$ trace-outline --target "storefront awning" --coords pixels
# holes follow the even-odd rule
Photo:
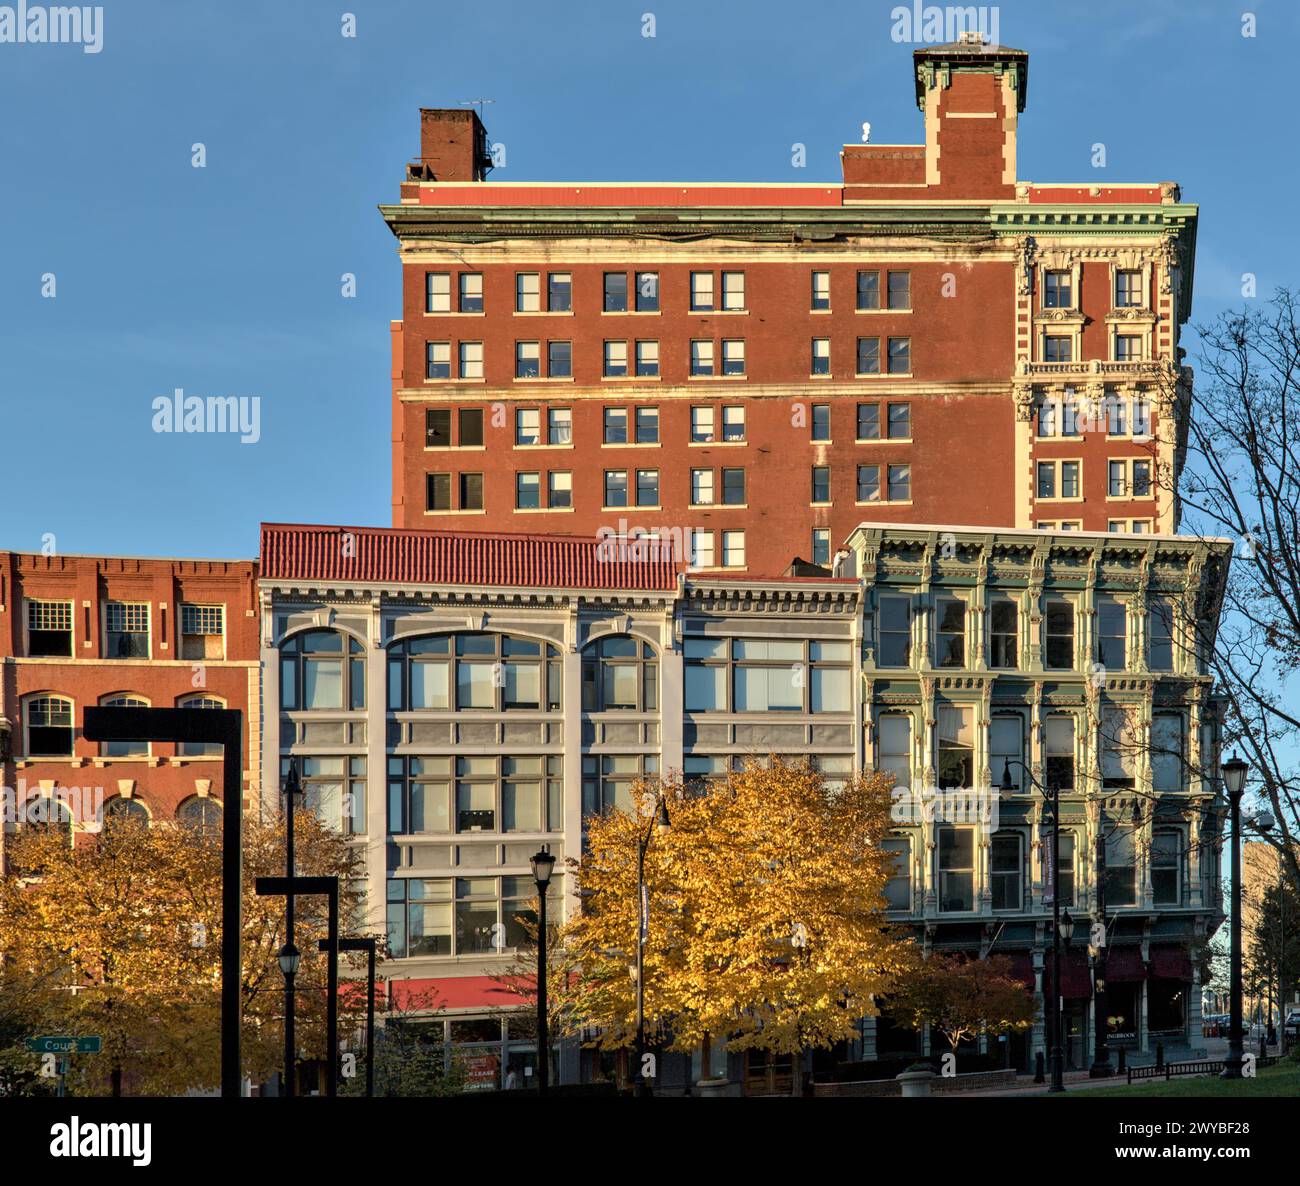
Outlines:
[[[1092,982],[1086,956],[1081,950],[1061,951],[1061,966],[1062,996],[1067,999],[1088,999],[1092,993]],[[1045,994],[1050,997],[1052,993],[1052,972],[1053,962],[1050,950],[1045,954],[1044,969]]]
[[[485,976],[468,976],[421,979],[393,980],[390,985],[393,1008],[411,1011],[504,1008],[520,1007],[530,1003],[530,998],[499,979]]]
[[[1187,982],[1192,979],[1192,965],[1189,950],[1180,944],[1152,944],[1151,949],[1151,975],[1156,978]]]
[[[1004,958],[1008,959],[1010,966],[1010,974],[1012,978],[1022,983],[1032,991],[1035,987],[1035,975],[1033,965],[1032,952],[1010,952]]]
[[[1146,967],[1142,959],[1140,946],[1121,946],[1107,949],[1105,970],[1107,981],[1115,983],[1141,981],[1147,978]]]

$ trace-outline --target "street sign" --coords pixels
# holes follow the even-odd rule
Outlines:
[[[75,1037],[43,1036],[26,1039],[26,1048],[31,1052],[60,1054],[75,1053],[101,1053],[101,1038],[97,1036]]]

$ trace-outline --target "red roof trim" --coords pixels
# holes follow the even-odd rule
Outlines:
[[[675,185],[654,183],[622,185],[602,183],[575,185],[494,185],[490,182],[422,184],[419,204],[438,207],[457,206],[527,207],[542,206],[571,207],[817,207],[842,206],[842,188],[838,183],[824,186],[736,185]]]

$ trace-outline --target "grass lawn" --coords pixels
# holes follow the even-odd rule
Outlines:
[[[1075,1098],[1102,1097],[1167,1097],[1171,1098],[1218,1097],[1246,1098],[1251,1097],[1300,1096],[1300,1064],[1288,1063],[1282,1065],[1261,1069],[1255,1078],[1228,1082],[1213,1076],[1187,1076],[1179,1078],[1141,1081],[1130,1086],[1123,1085],[1066,1093]]]

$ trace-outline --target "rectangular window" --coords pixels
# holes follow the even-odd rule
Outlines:
[[[1072,340],[1069,336],[1059,335],[1046,335],[1044,339],[1044,361],[1048,363],[1068,363],[1072,361]]]
[[[540,295],[540,275],[536,273],[516,273],[516,312],[537,312],[541,310]]]
[[[1148,647],[1148,669],[1155,672],[1168,672],[1173,670],[1174,602],[1161,599],[1153,602],[1148,609],[1147,625]]]
[[[462,273],[459,278],[459,312],[464,313],[482,313],[484,308],[483,295],[483,278],[481,273]]]
[[[856,472],[856,501],[860,503],[877,502],[881,499],[880,465],[858,465]]]
[[[860,311],[880,309],[880,293],[879,272],[875,270],[858,271],[856,281],[856,307]]]
[[[1103,787],[1110,789],[1130,789],[1135,785],[1136,773],[1136,758],[1139,747],[1133,716],[1125,707],[1112,705],[1102,709],[1099,742]]]
[[[482,510],[484,506],[484,489],[482,473],[461,473],[460,478],[460,510]]]
[[[1182,846],[1180,833],[1172,830],[1161,830],[1154,833],[1152,839],[1151,876],[1154,905],[1181,905],[1181,880]]]
[[[515,415],[515,444],[521,446],[529,446],[541,444],[540,427],[540,409],[517,409]]]
[[[888,439],[903,440],[911,439],[910,404],[906,403],[889,403],[888,408]]]
[[[829,566],[831,561],[831,534],[829,529],[823,528],[814,528],[812,534],[812,563],[824,567]]]
[[[940,900],[939,907],[941,912],[961,912],[974,910],[974,893],[975,861],[974,828],[941,827],[939,831],[938,858]]]
[[[1076,906],[1075,895],[1075,834],[1071,831],[1062,830],[1057,841],[1059,860],[1059,871],[1057,876],[1062,908]]]
[[[714,372],[714,343],[710,340],[692,340],[691,345],[691,376],[712,376]]]
[[[1020,910],[1022,906],[1022,871],[1021,838],[1019,834],[999,831],[991,837],[990,867],[992,910]]]
[[[879,599],[877,634],[877,665],[881,667],[894,667],[905,668],[911,666],[911,606],[909,597],[885,595]]]
[[[626,507],[628,503],[628,492],[627,473],[623,471],[606,471],[604,477],[604,506],[614,508]]]
[[[995,600],[990,607],[990,666],[997,669],[1014,670],[1018,668],[1018,613],[1016,604],[1008,600]]]
[[[603,428],[603,440],[605,444],[628,444],[628,409],[623,407],[608,407],[604,409]]]
[[[483,408],[459,408],[458,413],[458,445],[463,448],[468,447],[482,447],[484,442],[483,421]]]
[[[1108,671],[1124,671],[1126,664],[1127,609],[1123,604],[1112,597],[1098,598],[1096,619],[1097,625],[1097,661]]]
[[[427,473],[426,478],[426,509],[432,511],[442,511],[451,510],[451,473]]]
[[[451,446],[451,409],[426,409],[426,448],[445,448]]]
[[[1052,271],[1045,272],[1044,281],[1043,306],[1047,308],[1069,308],[1073,307],[1072,290],[1072,273],[1068,271]]]
[[[910,273],[889,271],[888,276],[888,307],[892,310],[906,310],[911,308],[910,291]]]
[[[1075,783],[1075,723],[1072,717],[1061,715],[1054,715],[1047,718],[1044,727],[1045,777],[1049,788],[1054,786],[1061,790],[1073,790]]]
[[[540,377],[540,343],[534,342],[516,342],[515,376],[517,379],[536,378]]]
[[[567,445],[572,443],[572,410],[567,408],[553,408],[548,410],[547,416],[548,430],[548,442],[552,445]]]
[[[811,276],[811,309],[815,311],[830,309],[830,273],[826,271],[812,271]]]
[[[658,312],[660,308],[659,281],[658,272],[638,272],[636,276],[636,288],[635,307],[637,312]]]
[[[883,773],[895,775],[895,788],[906,789],[910,787],[911,777],[911,718],[903,713],[887,713],[880,716],[878,721],[877,768]]]
[[[548,475],[548,506],[553,509],[564,509],[572,507],[572,473],[567,471],[550,471]]]
[[[690,276],[691,296],[691,311],[712,311],[714,307],[714,278],[712,272],[691,272]]]
[[[1142,338],[1138,335],[1117,334],[1115,338],[1115,360],[1121,362],[1132,362],[1139,361],[1142,357]]]
[[[605,377],[625,377],[628,373],[628,346],[626,341],[605,341],[604,346],[604,356],[603,373]]]
[[[1137,905],[1136,889],[1137,849],[1135,831],[1132,827],[1117,827],[1107,833],[1106,840],[1105,900],[1108,907]]]
[[[426,312],[438,314],[451,312],[451,273],[440,273],[428,272],[426,276]]]
[[[1023,745],[1023,718],[1018,714],[993,715],[989,725],[990,771],[994,786],[1000,786],[1005,772],[1009,777],[1011,787],[1016,790],[1022,789],[1022,764],[1024,760]]]
[[[109,600],[105,605],[105,658],[149,658],[149,603],[128,603]]]
[[[1146,398],[1140,396],[1135,398],[1133,402],[1132,431],[1134,437],[1145,437],[1150,435],[1151,428],[1150,411],[1150,404]]]
[[[459,347],[459,374],[461,379],[483,379],[483,342],[460,342]]]
[[[659,505],[659,470],[636,470],[636,505],[640,507],[654,507]]]
[[[637,340],[636,345],[636,374],[640,377],[658,377],[660,373],[659,344],[657,340]]]
[[[653,444],[659,442],[659,409],[655,407],[640,407],[635,409],[635,424],[636,444]]]
[[[743,441],[746,435],[745,420],[745,410],[743,406],[735,405],[723,406],[722,413],[722,438],[724,442]]]
[[[825,466],[813,466],[811,473],[811,501],[815,504],[820,503],[825,504],[831,502],[830,485],[830,468]]]
[[[701,406],[691,408],[691,441],[699,443],[712,442],[715,438],[715,415],[713,407]]]
[[[745,532],[741,530],[722,531],[722,563],[724,567],[735,568],[744,567],[746,562],[745,541]]]
[[[516,472],[516,509],[523,510],[540,509],[540,473],[534,472]]]
[[[606,272],[604,276],[604,295],[603,312],[626,312],[628,308],[627,274],[623,272]]]
[[[572,343],[568,341],[552,341],[547,343],[547,373],[549,378],[572,378]]]
[[[877,403],[859,403],[857,407],[857,421],[856,440],[880,440],[880,409]]]
[[[570,312],[572,307],[572,277],[570,273],[562,273],[554,272],[548,274],[547,301],[547,307],[549,312]]]
[[[697,568],[711,568],[715,565],[714,536],[712,532],[697,529],[692,529],[690,534],[691,562]]]
[[[1047,603],[1044,618],[1045,664],[1048,669],[1067,670],[1075,667],[1074,637],[1074,606],[1070,601],[1052,600]]]
[[[1036,486],[1038,499],[1050,499],[1056,497],[1056,462],[1045,462],[1039,461],[1037,465],[1037,481]]]
[[[904,337],[889,337],[888,342],[888,373],[893,374],[909,374],[911,371],[910,338]]]
[[[181,659],[224,659],[224,606],[181,603]]]
[[[941,598],[936,603],[935,618],[936,626],[935,659],[937,667],[965,667],[965,603],[959,599]]]
[[[691,505],[705,506],[714,504],[714,471],[710,469],[691,469]]]
[[[885,839],[881,846],[889,861],[890,873],[885,885],[886,910],[911,911],[911,877],[910,862],[911,842],[907,837]]]
[[[1127,462],[1111,460],[1108,464],[1108,497],[1124,497],[1127,493]]]
[[[735,311],[745,309],[745,273],[737,271],[725,271],[721,273],[722,295],[722,310]]]
[[[890,502],[905,502],[911,500],[910,479],[910,465],[901,464],[888,465],[887,475],[888,479],[887,495]]]
[[[450,342],[426,342],[426,379],[446,379],[451,377],[451,363]]]
[[[1151,765],[1153,789],[1158,793],[1182,792],[1185,788],[1184,747],[1184,733],[1183,718],[1180,713],[1158,712],[1152,716],[1152,750]]]
[[[26,604],[28,633],[27,655],[31,657],[73,657],[72,602],[66,601],[27,600]]]
[[[1133,460],[1132,465],[1132,478],[1131,485],[1133,498],[1144,498],[1150,496],[1150,462],[1143,460]]]
[[[1106,397],[1105,401],[1107,416],[1107,431],[1110,436],[1120,436],[1127,435],[1128,407],[1127,401],[1112,394]]]
[[[811,439],[816,442],[829,442],[831,438],[830,415],[830,404],[813,404],[812,408],[811,431]]]
[[[1142,270],[1121,269],[1116,271],[1115,307],[1120,308],[1141,307],[1144,303],[1142,292]]]
[[[1080,463],[1076,461],[1066,461],[1060,462],[1060,470],[1061,480],[1060,485],[1062,498],[1078,498],[1080,494],[1080,483],[1079,479]]]
[[[940,706],[937,711],[937,759],[936,772],[939,789],[968,789],[974,786],[974,746],[973,711],[966,707]]]
[[[745,470],[739,467],[730,467],[722,469],[722,489],[724,505],[744,505],[746,500],[746,493]]]
[[[857,341],[857,373],[860,375],[880,373],[880,344],[878,338],[870,337],[859,337]]]
[[[830,375],[830,338],[813,338],[811,342],[811,375]]]
[[[745,340],[733,340],[722,340],[722,374],[727,375],[745,375]]]

